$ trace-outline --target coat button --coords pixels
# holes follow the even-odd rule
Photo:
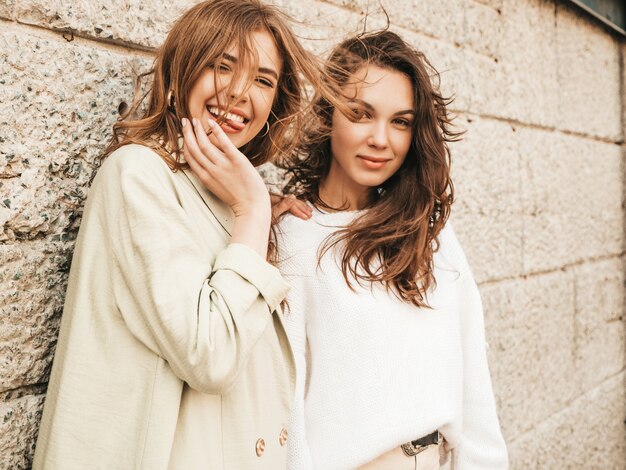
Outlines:
[[[263,438],[259,438],[256,442],[255,448],[257,457],[261,457],[262,456],[265,450],[265,442]]]
[[[279,444],[282,446],[284,446],[287,440],[288,436],[288,431],[284,428],[282,428],[279,437]]]

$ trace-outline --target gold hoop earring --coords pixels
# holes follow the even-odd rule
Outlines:
[[[166,98],[167,106],[168,110],[173,113],[177,112],[176,111],[175,106],[175,98],[173,95],[172,90],[169,90]]]
[[[264,133],[259,135],[259,137],[264,137],[268,134],[270,130],[270,126],[268,121],[265,122],[266,129]]]

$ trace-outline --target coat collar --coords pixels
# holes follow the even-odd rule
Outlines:
[[[219,223],[228,235],[232,235],[232,230],[234,222],[234,215],[231,209],[212,193],[208,190],[191,169],[187,168],[180,170],[195,189],[207,207],[213,214]]]

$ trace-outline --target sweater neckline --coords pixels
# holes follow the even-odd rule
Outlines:
[[[319,221],[332,223],[333,224],[347,224],[359,216],[365,213],[368,209],[352,210],[327,211],[314,205],[309,202],[308,205],[313,209],[313,218]]]

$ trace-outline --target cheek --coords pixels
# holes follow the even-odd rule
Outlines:
[[[275,90],[267,91],[263,91],[259,90],[255,95],[254,99],[255,107],[255,118],[263,121],[264,122],[268,119],[272,109],[276,95]]]

